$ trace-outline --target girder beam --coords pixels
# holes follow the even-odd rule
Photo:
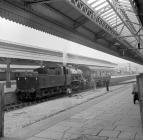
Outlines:
[[[123,10],[117,7],[116,4],[118,4],[118,1],[116,0],[112,3],[108,0],[106,0],[115,12],[121,20],[131,33],[136,39],[139,43],[139,38],[136,36],[135,35],[136,31],[134,27],[131,22],[126,22],[131,20],[129,20],[129,19]],[[122,36],[121,37],[122,39]]]
[[[97,16],[99,15],[95,13],[94,10],[93,10],[86,5],[82,0],[67,0],[72,6],[78,10],[78,11],[86,16],[97,25],[107,32],[108,33],[113,37],[117,39],[122,44],[128,48],[133,47],[128,43],[130,42],[128,42],[119,36],[119,34],[110,27],[100,16]],[[112,9],[114,9],[116,11],[114,7],[110,2],[111,1],[107,0],[111,5]],[[143,58],[143,56],[138,52],[137,52],[140,57]]]
[[[100,27],[105,30],[107,30],[105,31],[109,33],[109,34],[117,36],[117,33],[113,30],[112,29],[104,20],[100,17],[90,8],[81,0],[66,0],[70,2],[70,4],[71,4],[76,8],[78,8],[76,9],[80,11],[78,12],[80,12],[89,18],[91,19],[89,20],[91,20]]]
[[[121,34],[125,26],[126,25],[123,25],[119,33],[120,37],[121,35]]]
[[[27,1],[27,0],[23,2],[26,4],[34,4],[47,3],[51,3],[60,1],[62,0],[38,0],[34,1],[36,0],[31,1]]]
[[[105,31],[104,30],[97,32],[95,35],[95,40],[97,40],[103,38],[104,34],[105,36]]]
[[[74,30],[75,29],[81,26],[90,20],[87,18],[88,17],[82,16],[76,20],[73,26]]]

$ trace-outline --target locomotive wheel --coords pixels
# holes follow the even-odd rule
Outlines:
[[[19,101],[23,101],[23,93],[22,93],[19,91],[20,92],[16,92],[17,100]]]
[[[30,100],[36,100],[36,92],[35,92],[31,93],[30,99],[31,98]]]

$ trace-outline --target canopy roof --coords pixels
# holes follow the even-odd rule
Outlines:
[[[117,33],[116,37],[123,40],[127,41],[132,47],[138,48],[138,44],[139,42],[141,46],[143,46],[142,42],[143,38],[143,33],[142,26],[136,12],[136,6],[133,0],[85,0],[86,4],[97,13],[98,16],[103,20]]]
[[[10,0],[6,0],[1,2],[0,9],[1,10],[0,15],[1,16],[14,21],[21,24],[46,32],[56,35],[61,37],[84,45],[107,53],[126,59],[132,61],[143,64],[143,50],[137,48],[143,48],[143,34],[142,25],[137,15],[137,6],[134,0],[15,0],[14,2]]]

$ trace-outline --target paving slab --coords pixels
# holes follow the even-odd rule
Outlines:
[[[127,139],[131,139],[131,140],[135,139],[136,133],[137,132],[127,132],[121,131],[121,132],[118,137],[119,138]]]
[[[47,139],[43,138],[36,137],[32,137],[27,140],[51,140],[53,139],[49,139],[45,138]]]
[[[106,130],[103,129],[99,134],[98,136],[104,136],[117,138],[120,133],[120,131],[116,131]]]
[[[127,139],[123,138],[110,138],[107,140],[132,140],[127,138],[125,138]]]
[[[125,125],[123,126],[124,125],[120,125],[116,127],[115,128],[114,130],[122,131],[127,132],[131,132],[135,133],[133,132],[138,133],[136,132],[141,133],[142,133],[142,128],[140,127],[130,127]]]

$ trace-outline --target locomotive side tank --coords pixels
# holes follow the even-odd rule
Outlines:
[[[22,73],[18,73],[16,77],[17,88],[16,93],[19,100],[31,100],[39,98],[42,98],[46,96],[51,96],[58,93],[71,92],[70,88],[71,80],[71,76],[70,72],[68,68],[61,65],[55,64],[48,64],[48,65],[41,68],[38,68],[33,71],[35,72]]]

